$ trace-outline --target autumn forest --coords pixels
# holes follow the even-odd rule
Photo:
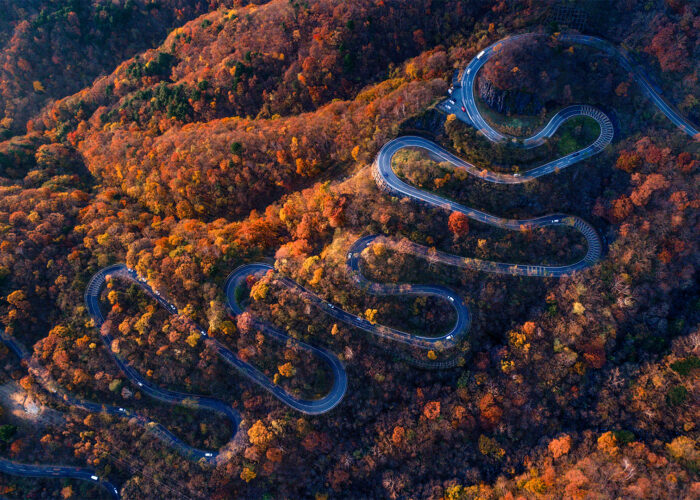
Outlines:
[[[0,0],[0,481],[0,497],[11,499],[478,499],[700,499],[700,5],[691,0],[153,0]]]

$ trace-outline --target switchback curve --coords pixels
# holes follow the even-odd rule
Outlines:
[[[120,498],[119,489],[106,479],[100,478],[94,470],[83,467],[59,465],[46,465],[22,463],[0,458],[0,471],[12,475],[24,477],[59,478],[75,479],[98,484],[114,498]],[[40,365],[31,355],[23,344],[0,328],[0,341],[18,357],[47,389],[50,394],[57,394],[50,388],[54,385],[47,370]]]
[[[444,108],[472,124],[492,142],[510,141],[521,147],[530,148],[542,145],[567,120],[577,116],[590,116],[600,125],[600,135],[592,144],[583,149],[520,174],[502,174],[481,169],[453,155],[440,146],[423,138],[406,136],[392,140],[381,149],[372,167],[373,176],[381,189],[433,206],[462,213],[468,217],[493,226],[516,231],[557,225],[574,227],[587,239],[588,250],[584,258],[573,264],[558,266],[511,264],[465,258],[436,251],[414,243],[401,247],[420,256],[452,265],[492,273],[526,276],[563,277],[593,265],[600,258],[602,249],[599,236],[592,226],[578,217],[560,214],[521,220],[500,218],[468,207],[413,187],[401,181],[391,168],[391,160],[399,150],[418,147],[440,161],[446,161],[485,181],[503,184],[520,184],[563,169],[601,152],[613,140],[613,127],[605,113],[586,105],[570,106],[558,112],[538,133],[521,141],[501,133],[489,125],[477,109],[473,87],[478,71],[503,43],[511,43],[525,37],[544,36],[539,34],[527,33],[505,38],[480,52],[468,65],[462,76],[461,101],[464,107],[464,116],[447,104]],[[438,296],[447,299],[457,312],[457,322],[448,334],[434,338],[413,335],[370,322],[339,309],[286,277],[280,280],[333,317],[376,335],[418,347],[443,349],[451,347],[468,331],[470,324],[469,310],[462,298],[446,288],[428,285],[386,284],[369,281],[361,273],[360,259],[362,251],[383,236],[374,235],[361,238],[352,245],[347,257],[347,266],[356,283],[370,293],[381,295],[417,294]],[[240,359],[200,328],[200,335],[214,344],[223,359],[290,407],[309,414],[324,413],[339,404],[347,388],[347,375],[339,360],[329,352],[294,339],[266,323],[254,320],[255,325],[271,337],[282,342],[295,342],[329,364],[334,375],[334,385],[328,395],[320,400],[306,401],[295,398],[274,384],[255,368]],[[697,137],[700,131],[665,101],[641,67],[634,64],[627,51],[598,38],[579,34],[560,34],[558,40],[594,47],[617,59],[633,76],[645,94],[671,122],[690,136]],[[234,410],[218,400],[165,390],[152,386],[137,372],[111,351],[111,335],[102,332],[102,337],[121,370],[148,394],[163,401],[218,411],[228,416],[237,428],[241,418]],[[132,417],[188,456],[215,463],[220,455],[195,449],[183,443],[161,426],[127,410],[83,401],[66,394],[53,387],[51,392],[60,394],[64,402],[88,410]],[[99,294],[108,273],[136,282],[173,315],[178,309],[123,264],[102,269],[90,282],[84,298],[97,327],[105,321],[99,308]],[[99,482],[118,498],[118,490],[107,481],[99,480],[88,468],[27,465],[0,459],[0,470],[9,474],[48,477],[68,477]],[[271,266],[264,264],[249,264],[236,269],[228,278],[226,284],[227,303],[234,317],[244,312],[234,292],[248,276],[269,272]],[[1,330],[3,342],[31,366],[37,363]]]
[[[520,142],[513,137],[499,132],[492,127],[483,117],[477,107],[474,94],[474,85],[479,71],[490,58],[497,54],[504,45],[514,43],[530,38],[546,38],[546,35],[538,33],[524,33],[504,38],[484,49],[468,64],[462,75],[460,92],[462,105],[465,107],[468,120],[492,142],[499,142],[508,140],[526,147],[533,147],[543,144],[545,140],[553,135],[561,124],[561,120],[569,108],[562,110],[553,116],[549,123],[535,135]],[[700,133],[700,129],[685,118],[670,104],[663,97],[661,93],[651,81],[645,70],[634,62],[629,52],[623,48],[619,48],[607,41],[597,37],[573,33],[562,33],[554,38],[563,42],[588,46],[596,49],[617,60],[632,76],[642,91],[663,114],[678,128],[692,137],[697,137]]]
[[[401,181],[392,168],[392,158],[403,149],[423,149],[432,159],[448,163],[482,180],[499,184],[519,184],[529,182],[542,176],[560,171],[603,151],[613,140],[614,128],[608,116],[590,105],[573,105],[561,110],[538,132],[532,136],[521,140],[502,134],[489,125],[477,110],[473,87],[478,71],[504,43],[512,43],[527,37],[543,36],[530,33],[508,37],[481,51],[463,71],[461,88],[462,114],[452,99],[443,104],[443,109],[472,124],[491,142],[509,141],[520,147],[533,148],[542,145],[567,121],[580,115],[594,119],[600,127],[599,137],[587,147],[521,173],[507,174],[490,171],[475,166],[454,155],[435,143],[422,137],[405,136],[394,139],[382,147],[372,166],[372,174],[378,186],[391,194],[407,197],[430,206],[464,214],[471,219],[500,228],[515,231],[530,230],[550,226],[569,226],[579,231],[586,240],[588,246],[586,255],[575,263],[557,266],[503,263],[462,257],[445,253],[414,243],[403,243],[401,249],[435,262],[491,273],[523,276],[564,277],[594,265],[602,256],[602,243],[596,230],[587,222],[579,217],[563,214],[555,214],[529,219],[508,219],[499,217],[465,206],[432,193],[421,190]],[[648,79],[644,70],[633,63],[628,53],[599,38],[575,34],[561,34],[558,40],[592,46],[617,59],[633,76],[643,91],[668,119],[691,137],[699,138],[699,131],[664,100]],[[358,282],[383,295],[398,287],[413,285],[387,285],[368,281],[362,277],[359,268],[358,253],[352,250],[348,256],[348,268]],[[353,249],[364,249],[380,236],[368,236],[353,244]]]
[[[334,383],[328,394],[321,399],[308,401],[294,397],[272,382],[254,366],[244,361],[219,341],[209,336],[203,328],[192,322],[201,338],[210,345],[225,362],[238,370],[246,377],[292,408],[307,414],[318,414],[327,412],[333,408],[343,399],[347,385],[347,378],[345,370],[338,358],[324,349],[318,348],[292,338],[285,334],[268,329],[264,332],[282,343],[291,342],[319,357],[328,364],[334,376]],[[221,401],[211,398],[167,390],[154,386],[110,348],[113,340],[110,333],[101,329],[101,335],[105,345],[122,372],[135,384],[151,397],[168,403],[213,411],[220,413],[227,417],[237,429],[241,418],[236,411]],[[88,284],[85,294],[85,301],[90,315],[98,328],[106,321],[100,307],[99,298],[108,276],[123,279],[136,284],[170,314],[178,314],[178,308],[165,298],[133,270],[122,264],[117,264],[105,268],[95,274]],[[169,443],[182,451],[183,455],[210,462],[217,463],[228,457],[228,452],[223,457],[220,452],[207,452],[190,447],[176,439],[168,439]],[[231,280],[235,278],[235,271],[227,282],[227,290]],[[234,315],[240,314],[238,309],[231,309]]]
[[[506,38],[481,51],[465,69],[462,79],[462,94],[467,116],[458,114],[459,109],[450,110],[450,104],[444,105],[447,112],[455,111],[459,118],[472,123],[492,142],[510,141],[523,148],[532,148],[542,145],[568,120],[581,116],[592,118],[598,123],[600,130],[598,137],[586,147],[522,173],[504,174],[477,167],[461,159],[437,144],[422,137],[404,136],[390,141],[381,148],[372,166],[373,177],[380,188],[395,195],[407,197],[427,205],[461,213],[474,220],[507,230],[522,231],[551,226],[568,226],[580,232],[587,242],[587,253],[579,261],[565,265],[536,265],[495,262],[457,256],[434,250],[415,243],[402,243],[401,250],[435,261],[458,267],[475,269],[483,272],[521,276],[564,277],[594,265],[602,256],[602,242],[594,227],[579,217],[563,214],[555,214],[529,219],[508,219],[495,216],[457,203],[406,184],[394,173],[391,165],[393,156],[402,149],[411,148],[424,149],[434,160],[447,162],[485,181],[501,184],[521,184],[564,169],[602,152],[614,139],[614,128],[608,116],[592,106],[583,104],[569,106],[560,111],[538,132],[531,137],[520,140],[501,134],[490,126],[479,113],[473,98],[473,85],[478,71],[503,43],[528,37],[543,36],[536,34],[523,34]],[[330,316],[375,335],[420,348],[441,350],[455,346],[469,330],[471,319],[468,307],[462,298],[447,288],[441,286],[379,283],[366,279],[361,272],[361,252],[379,239],[390,242],[383,235],[364,236],[353,243],[348,253],[346,263],[349,273],[357,285],[373,295],[430,295],[440,297],[448,301],[458,314],[455,324],[448,333],[438,337],[423,337],[373,323],[343,310],[310,292],[288,278],[279,279],[287,286],[296,289]],[[666,116],[683,131],[693,136],[699,132],[669,105],[652,86],[642,69],[633,64],[627,53],[600,39],[583,35],[565,34],[559,36],[560,40],[593,46],[619,59],[625,68],[633,74],[644,91]],[[238,269],[239,278],[247,273],[258,275],[261,269],[272,269],[267,264],[252,264]],[[233,296],[227,285],[229,308]]]
[[[326,301],[289,278],[281,277],[277,280],[286,287],[293,290],[308,302],[313,304],[330,316],[351,326],[359,328],[377,336],[420,348],[443,349],[456,345],[458,338],[468,329],[470,318],[467,306],[457,294],[444,287],[403,284],[397,285],[374,283],[367,281],[359,271],[359,259],[362,251],[375,237],[371,236],[359,239],[352,245],[347,257],[347,262],[353,272],[354,281],[365,290],[376,295],[420,295],[437,296],[448,300],[457,313],[457,319],[450,331],[440,337],[426,337],[415,335],[374,323],[341,309],[333,304]],[[229,308],[237,315],[243,311],[235,298],[235,290],[247,276],[256,275],[273,270],[271,266],[259,263],[241,266],[227,279],[226,292]],[[256,320],[256,327],[275,330],[269,324]]]

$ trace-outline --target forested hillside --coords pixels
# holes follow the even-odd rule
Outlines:
[[[700,139],[675,126],[643,93],[631,72],[599,51],[560,40],[558,33],[580,31],[624,48],[646,71],[655,89],[690,122],[700,123],[700,7],[693,1],[375,0],[118,0],[0,0],[0,330],[27,348],[32,361],[20,361],[9,342],[0,345],[0,457],[14,463],[86,467],[117,486],[123,498],[433,498],[700,498],[700,289],[699,282]],[[395,154],[392,169],[402,182],[497,217],[526,220],[560,213],[586,220],[600,237],[602,256],[595,264],[565,277],[484,273],[468,265],[471,260],[553,266],[576,263],[587,254],[587,240],[566,224],[512,231],[382,190],[377,184],[375,158],[385,143],[407,134],[429,139],[486,172],[518,176],[537,166],[580,151],[598,138],[599,124],[585,116],[566,121],[540,148],[490,141],[468,122],[460,101],[445,109],[458,92],[460,72],[487,47],[510,35],[535,32],[543,36],[503,47],[481,69],[475,85],[476,107],[495,130],[524,139],[569,105],[590,103],[609,117],[615,137],[601,153],[530,182],[493,184],[418,148]],[[425,350],[370,333],[377,324],[432,339],[448,332],[461,313],[439,294],[377,296],[359,284],[347,264],[358,237],[383,235],[360,254],[362,275],[372,282],[445,286],[464,302],[471,315],[464,336]],[[299,412],[221,358],[219,345],[258,369],[271,384],[300,400],[320,399],[339,375],[293,340],[275,342],[256,322],[273,325],[287,336],[333,353],[347,372],[347,390],[336,407],[317,415]],[[0,496],[11,498],[108,498],[107,490],[87,480],[21,477],[0,472]],[[215,398],[241,416],[240,428],[220,413],[157,398],[116,363],[125,362],[154,387]],[[92,276],[106,266],[123,262],[155,290],[115,277],[96,295],[107,321],[97,323],[85,293]],[[274,272],[250,278],[234,293],[247,312],[232,314],[226,288],[229,272],[253,261],[274,266]],[[220,452],[214,463],[186,456],[132,414],[162,425],[189,447]],[[59,393],[128,410],[131,416],[84,411]],[[287,277],[330,304],[321,307],[282,279]],[[359,319],[360,328],[337,319],[339,309]],[[18,411],[13,404],[19,397],[32,399],[31,411]],[[437,257],[456,254],[457,267]]]

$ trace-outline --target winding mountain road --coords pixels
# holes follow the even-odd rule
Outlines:
[[[550,226],[569,226],[579,231],[586,240],[588,248],[584,257],[575,263],[556,266],[506,263],[456,256],[410,242],[402,244],[401,251],[409,252],[434,262],[491,273],[524,276],[551,277],[565,277],[595,264],[601,257],[602,245],[599,235],[589,223],[579,217],[563,214],[555,214],[529,219],[506,219],[471,208],[407,184],[397,176],[392,167],[392,160],[397,153],[405,149],[423,149],[434,161],[450,163],[454,167],[482,180],[498,184],[520,184],[532,181],[542,176],[557,172],[602,152],[613,140],[614,128],[610,119],[605,113],[589,105],[572,105],[561,110],[539,131],[531,137],[520,139],[500,133],[487,123],[479,111],[474,96],[474,84],[480,68],[505,45],[542,35],[529,33],[507,37],[481,51],[464,70],[460,90],[463,109],[458,109],[453,98],[442,104],[442,109],[473,125],[491,142],[508,142],[527,149],[542,145],[568,120],[581,116],[592,118],[598,123],[600,130],[598,137],[586,147],[522,173],[507,174],[490,171],[476,166],[456,156],[434,142],[421,137],[405,136],[394,139],[381,148],[372,166],[373,177],[380,188],[396,196],[407,197],[424,204],[451,212],[459,212],[476,221],[511,231],[525,231]],[[581,44],[596,48],[617,59],[630,73],[647,96],[672,123],[692,137],[697,138],[700,131],[664,100],[651,83],[643,69],[635,65],[628,53],[599,38],[575,34],[560,34],[557,39],[564,42]],[[361,277],[358,250],[369,247],[376,239],[385,237],[376,235],[362,238],[356,242],[348,256],[347,266],[358,282],[382,295],[391,294],[394,290],[409,286],[415,289],[416,285],[388,285],[371,282]],[[441,296],[454,305],[454,293],[446,289],[420,286],[433,295]],[[467,330],[450,333],[452,339],[465,335]],[[469,314],[466,306],[458,308],[458,315]],[[469,321],[461,322],[457,322],[468,329]]]
[[[190,408],[217,412],[229,420],[235,429],[232,438],[220,451],[200,450],[185,443],[162,425],[124,407],[86,401],[67,393],[53,378],[47,369],[16,340],[0,329],[0,340],[22,360],[44,388],[60,402],[87,412],[123,417],[140,426],[191,460],[214,464],[227,461],[239,448],[236,442],[241,418],[237,411],[222,401],[212,398],[169,390],[153,385],[112,348],[113,338],[109,330],[101,327],[107,321],[100,305],[100,296],[108,278],[117,278],[136,284],[170,314],[178,315],[178,308],[168,301],[133,270],[122,264],[116,264],[102,269],[90,279],[84,297],[88,312],[99,331],[105,347],[121,371],[141,392],[161,402]],[[347,374],[340,360],[330,352],[295,339],[263,322],[257,322],[256,326],[267,335],[284,345],[295,345],[322,359],[328,366],[333,377],[333,384],[327,395],[317,400],[307,400],[296,398],[274,383],[255,367],[241,359],[221,343],[208,335],[204,329],[191,322],[204,341],[212,345],[222,359],[291,408],[306,414],[315,415],[327,412],[340,403],[347,389]],[[119,498],[119,490],[106,480],[101,479],[90,469],[66,466],[24,464],[0,458],[0,471],[19,476],[76,478],[96,482],[105,487],[114,497]],[[235,271],[230,275],[226,285],[229,306],[234,317],[243,312],[242,306],[235,300],[235,288],[241,284],[241,280],[253,273],[264,273],[269,269],[264,265],[256,265],[253,269],[247,265],[245,276]]]
[[[611,121],[602,111],[587,105],[570,106],[558,112],[539,132],[528,138],[519,139],[500,133],[487,123],[477,108],[473,88],[479,69],[507,43],[514,43],[526,37],[545,37],[538,34],[522,34],[506,38],[481,51],[464,70],[459,98],[465,110],[461,113],[451,101],[443,105],[443,109],[472,124],[490,140],[496,142],[508,141],[520,147],[531,148],[541,145],[568,120],[580,116],[590,117],[598,123],[601,131],[596,140],[583,149],[519,174],[505,174],[488,171],[466,162],[432,141],[420,137],[406,136],[392,140],[381,148],[372,166],[372,173],[380,188],[395,195],[407,197],[430,206],[461,213],[474,220],[507,230],[522,231],[551,226],[567,226],[578,230],[588,242],[587,254],[578,262],[558,266],[503,263],[450,255],[415,243],[402,243],[401,249],[430,260],[490,273],[545,277],[564,277],[591,266],[600,259],[603,250],[596,230],[581,218],[563,214],[555,214],[529,219],[506,219],[468,207],[404,183],[392,170],[392,158],[403,149],[422,149],[435,161],[446,162],[482,180],[500,184],[521,184],[567,168],[604,150],[612,142],[614,131]],[[346,261],[349,273],[357,286],[374,295],[415,295],[439,297],[447,301],[455,310],[458,319],[448,333],[435,337],[415,335],[374,323],[341,309],[291,280],[283,277],[277,280],[332,317],[377,336],[420,348],[441,350],[453,347],[468,333],[471,321],[470,312],[463,298],[443,286],[376,283],[364,277],[361,267],[362,251],[378,242],[387,240],[386,236],[372,235],[363,237],[354,242],[348,252]],[[85,295],[85,302],[106,347],[122,372],[147,395],[166,403],[217,412],[229,419],[237,431],[241,421],[239,414],[228,405],[216,399],[167,390],[153,385],[112,350],[112,335],[100,327],[106,322],[98,300],[108,276],[124,279],[137,284],[171,314],[178,314],[178,309],[132,270],[121,263],[101,270],[90,280]],[[198,326],[194,325],[202,338],[211,344],[222,359],[245,376],[291,408],[312,415],[328,412],[340,403],[347,389],[347,374],[340,360],[330,352],[295,339],[268,323],[253,319],[254,326],[276,341],[295,344],[326,363],[334,380],[330,391],[321,399],[307,400],[296,398],[274,383],[255,367],[244,361]],[[85,401],[68,394],[55,383],[46,369],[15,340],[0,329],[2,341],[18,355],[47,390],[66,404],[88,411],[125,417],[145,428],[189,458],[209,463],[220,463],[234,453],[236,433],[230,442],[219,451],[203,451],[187,445],[161,425],[128,409]],[[560,34],[558,40],[593,47],[616,59],[634,78],[644,93],[672,123],[690,136],[697,137],[700,131],[663,99],[642,68],[635,65],[628,53],[599,38],[575,34]],[[117,488],[88,469],[76,467],[22,464],[0,458],[0,471],[16,475],[47,477],[67,477],[100,483],[115,497],[120,496]],[[234,318],[244,312],[236,292],[250,276],[259,277],[274,269],[269,265],[257,263],[240,266],[226,279],[225,290],[228,308]]]
[[[547,39],[546,35],[535,33],[525,33],[504,38],[484,49],[469,63],[462,74],[460,98],[470,122],[490,140],[494,142],[501,142],[507,140],[525,147],[533,147],[543,144],[544,140],[554,134],[570,108],[566,108],[555,114],[547,125],[539,132],[531,137],[521,141],[513,137],[501,133],[494,129],[483,117],[477,108],[474,91],[474,86],[479,70],[506,45],[521,42],[526,39],[540,38]],[[687,134],[694,137],[700,134],[700,130],[685,118],[670,104],[665,100],[647,75],[646,71],[640,66],[635,64],[629,52],[623,48],[619,48],[607,41],[596,37],[572,33],[562,33],[554,38],[561,42],[587,46],[603,52],[608,56],[618,61],[623,68],[627,70],[643,92],[652,102],[674,125]]]
[[[312,415],[324,413],[335,407],[343,399],[347,386],[347,378],[345,370],[339,359],[330,352],[295,339],[271,327],[263,328],[265,333],[282,344],[292,344],[318,357],[327,364],[334,377],[334,383],[327,395],[318,400],[303,400],[293,396],[274,383],[255,367],[241,359],[223,344],[211,336],[201,327],[191,322],[202,339],[214,348],[217,353],[225,362],[238,370],[246,377],[295,410]],[[211,398],[165,390],[154,386],[110,348],[113,338],[108,332],[102,330],[101,334],[106,347],[121,370],[130,380],[151,397],[169,403],[218,412],[227,417],[237,428],[240,422],[240,416],[231,407],[220,401]],[[84,295],[89,313],[98,328],[106,321],[100,306],[99,297],[108,276],[133,282],[139,286],[163,308],[173,315],[179,314],[177,307],[166,299],[134,271],[123,264],[117,264],[101,270],[91,280]],[[184,454],[215,463],[219,460],[218,453],[204,452],[190,448],[183,444]],[[229,295],[229,306],[234,317],[241,313],[243,308]],[[239,283],[235,271],[227,281],[227,292]],[[255,270],[264,270],[263,264]]]
[[[0,458],[0,471],[12,475],[26,477],[59,478],[75,479],[98,484],[104,488],[114,498],[119,498],[119,489],[107,480],[100,479],[93,470],[86,468],[68,466],[46,465],[24,464]]]
[[[470,319],[468,309],[462,299],[455,293],[444,287],[403,284],[399,285],[372,283],[365,279],[359,271],[360,253],[376,237],[372,236],[359,239],[352,246],[348,254],[348,264],[353,272],[355,282],[368,292],[378,295],[431,295],[447,299],[457,313],[457,321],[449,332],[439,337],[422,337],[373,323],[366,319],[343,310],[331,303],[326,301],[289,278],[282,277],[277,280],[285,286],[297,292],[303,299],[319,308],[328,315],[351,326],[359,328],[374,335],[421,348],[443,349],[456,345],[459,336],[468,329]],[[248,276],[261,274],[274,269],[266,264],[250,264],[239,267],[227,280],[226,293],[230,308],[238,315],[241,307],[234,304],[235,290]],[[256,327],[266,329],[272,328],[267,323],[256,321]]]
[[[46,465],[22,463],[0,458],[0,471],[12,475],[26,477],[57,478],[65,478],[82,480],[97,484],[103,488],[114,498],[120,498],[119,489],[106,479],[101,479],[94,470],[88,468],[60,465]],[[0,328],[0,339],[23,363],[28,365],[30,370],[37,364],[24,346],[18,340],[6,333],[4,329]],[[46,379],[46,369],[36,375],[39,380]],[[49,392],[56,394],[50,390]]]

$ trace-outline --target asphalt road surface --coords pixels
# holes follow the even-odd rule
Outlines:
[[[588,244],[587,255],[573,264],[554,266],[501,263],[451,255],[410,242],[402,242],[400,249],[432,261],[491,273],[545,277],[564,277],[591,266],[600,259],[602,251],[600,238],[592,226],[582,219],[571,215],[556,214],[530,219],[505,219],[468,207],[404,183],[392,170],[392,157],[403,149],[423,149],[435,161],[447,162],[485,181],[503,184],[519,184],[562,170],[599,153],[611,143],[614,133],[610,120],[603,112],[587,105],[570,106],[558,112],[539,132],[528,138],[519,139],[500,133],[488,124],[477,109],[473,88],[479,69],[507,43],[516,43],[526,37],[543,37],[538,34],[522,34],[506,38],[481,51],[464,70],[459,91],[440,105],[441,109],[476,127],[490,140],[496,142],[508,141],[520,147],[531,148],[541,145],[556,132],[561,125],[573,117],[588,116],[597,121],[600,127],[599,137],[585,148],[520,174],[501,174],[477,167],[459,158],[432,141],[419,137],[406,136],[395,139],[383,146],[375,160],[372,171],[377,184],[387,192],[449,211],[457,211],[474,220],[508,230],[521,231],[550,226],[569,226],[581,232]],[[332,317],[375,335],[420,348],[441,350],[452,347],[468,333],[471,320],[469,310],[464,300],[453,291],[441,286],[377,283],[366,279],[361,270],[362,252],[386,236],[372,235],[358,239],[351,247],[347,256],[348,271],[357,286],[374,295],[417,295],[441,297],[453,307],[457,316],[454,326],[444,335],[433,337],[414,335],[374,323],[345,311],[319,297],[290,279],[282,277],[280,281]],[[204,340],[211,343],[222,358],[242,374],[291,408],[312,415],[328,412],[340,403],[347,389],[347,374],[340,360],[332,353],[290,337],[265,321],[253,320],[255,327],[282,344],[293,343],[325,362],[334,380],[332,388],[324,397],[314,400],[305,400],[294,397],[209,335],[199,326],[195,326]],[[227,460],[235,447],[230,444],[218,451],[205,451],[190,447],[161,425],[126,408],[81,400],[65,392],[19,342],[0,330],[1,341],[18,355],[47,390],[64,403],[88,411],[125,417],[145,428],[190,459],[211,463]],[[644,93],[671,122],[690,136],[697,137],[700,131],[664,100],[643,69],[634,63],[628,52],[596,37],[574,34],[559,34],[558,40],[593,47],[616,59],[634,78]],[[167,390],[153,385],[111,349],[112,337],[108,332],[100,332],[105,346],[122,372],[147,395],[167,403],[218,412],[230,420],[237,432],[241,417],[232,407],[216,399]],[[178,314],[178,309],[132,270],[121,264],[101,269],[91,280],[85,294],[85,303],[98,329],[105,319],[99,304],[99,297],[107,276],[122,278],[136,283],[171,314]],[[91,469],[67,466],[25,464],[0,458],[0,471],[13,475],[39,477],[73,478],[98,483],[118,499],[119,490],[108,481],[100,478]],[[272,270],[271,265],[257,263],[241,266],[228,276],[225,287],[227,303],[233,318],[243,313],[243,306],[237,301],[236,292],[249,276],[259,276]]]
[[[11,475],[27,477],[60,478],[65,478],[76,479],[86,481],[100,485],[104,489],[114,498],[119,498],[120,496],[118,488],[107,480],[99,477],[95,471],[88,468],[60,465],[32,464],[22,463],[0,458],[0,472],[6,473]],[[0,340],[25,363],[29,363],[31,359],[31,355],[22,344],[4,331],[4,329],[0,328]]]
[[[664,99],[650,80],[643,68],[635,63],[627,50],[623,48],[619,48],[604,40],[596,37],[571,33],[563,33],[555,37],[562,42],[587,46],[602,51],[608,56],[617,60],[631,75],[642,91],[663,114],[675,125],[684,132],[693,137],[700,133],[697,127],[684,118],[678,111]],[[525,33],[504,38],[481,51],[469,64],[464,70],[458,94],[455,98],[455,102],[459,101],[466,110],[468,121],[489,139],[496,142],[507,140],[516,142],[512,136],[508,136],[497,131],[488,123],[478,111],[475,100],[474,85],[480,68],[506,45],[520,42],[527,38],[537,38],[546,39],[546,35],[531,33]],[[561,116],[567,112],[568,107],[556,114],[539,133],[521,142],[526,147],[533,147],[542,143],[544,139],[551,136],[559,126],[556,122],[561,120]]]
[[[120,497],[118,488],[106,480],[99,478],[93,470],[86,468],[68,466],[46,465],[24,464],[0,458],[0,471],[11,475],[27,477],[60,478],[66,478],[86,481],[97,484],[104,488],[112,497],[116,498]]]

